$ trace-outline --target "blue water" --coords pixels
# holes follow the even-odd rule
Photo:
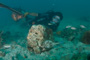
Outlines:
[[[18,0],[20,1],[16,0],[8,0],[6,1],[0,0],[0,2],[5,4],[9,6],[15,8],[13,7],[18,7],[19,9],[19,7],[27,11],[34,12],[45,12],[49,10],[53,10],[62,12],[64,16],[64,18],[67,17],[77,17],[86,16],[90,16],[90,6],[89,8],[90,4],[90,1],[88,0],[73,0],[75,1],[69,0],[44,0],[46,1],[41,0],[37,1],[39,0],[31,0],[33,1],[29,0],[24,0],[26,1]],[[0,20],[0,25],[2,22],[3,21],[7,21],[7,23],[3,22],[5,23],[3,23],[4,25],[8,23],[11,24],[8,22],[13,21],[11,18],[11,12],[6,9],[0,8],[0,19],[4,19],[2,20]]]
[[[63,16],[63,19],[59,26],[57,31],[62,30],[68,25],[75,26],[83,25],[88,26],[90,27],[89,25],[90,23],[90,0],[0,0],[0,3],[2,3],[9,6],[13,8],[21,8],[26,11],[31,12],[42,13],[46,12],[50,10],[58,11],[62,12]],[[7,9],[3,8],[0,7],[0,30],[6,32],[7,32],[7,31],[11,33],[12,34],[8,37],[6,38],[9,38],[5,40],[11,40],[4,43],[9,43],[10,45],[10,41],[12,41],[16,42],[20,39],[26,39],[28,32],[30,27],[26,26],[25,24],[25,27],[23,21],[17,22],[14,21],[11,16],[12,12]],[[87,18],[87,20],[83,19],[83,17]],[[23,37],[24,38],[19,38],[19,37]],[[55,39],[59,40],[58,38]],[[23,22],[23,26],[22,24]],[[62,40],[61,42],[63,42]],[[14,36],[11,36],[12,35]],[[11,37],[13,38],[10,38]]]

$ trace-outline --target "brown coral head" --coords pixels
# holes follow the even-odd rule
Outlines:
[[[81,39],[82,42],[86,44],[90,44],[90,30],[88,31],[86,31],[83,35]]]

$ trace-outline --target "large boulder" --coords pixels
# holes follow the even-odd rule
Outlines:
[[[27,38],[28,48],[30,51],[34,51],[36,53],[40,53],[44,51],[49,50],[53,47],[54,43],[53,45],[53,33],[51,29],[44,27],[46,26],[40,25],[34,25],[30,28]]]

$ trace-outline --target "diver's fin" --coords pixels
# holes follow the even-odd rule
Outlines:
[[[18,11],[14,10],[16,9],[11,8],[8,6],[1,3],[0,2],[0,7],[6,8],[12,11],[13,12],[14,12],[20,15],[24,15]]]

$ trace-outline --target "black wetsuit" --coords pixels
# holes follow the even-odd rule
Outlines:
[[[35,24],[41,24],[47,27],[53,29],[51,30],[56,31],[60,23],[63,18],[63,17],[62,13],[58,12],[50,11],[48,12],[47,12],[43,14],[39,14],[39,16],[32,20],[32,23],[35,22]],[[56,15],[60,16],[60,21],[58,23],[50,25],[47,23],[49,23],[53,20],[51,19]],[[30,23],[31,25],[31,22]]]

